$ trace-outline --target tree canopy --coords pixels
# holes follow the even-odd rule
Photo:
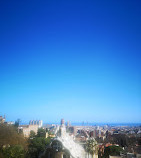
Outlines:
[[[93,155],[98,153],[98,148],[97,141],[93,138],[89,139],[86,143],[86,148],[87,152]]]
[[[119,146],[111,145],[113,146],[109,146],[105,148],[103,157],[108,158],[109,158],[109,155],[114,156],[119,156],[121,151],[122,151],[122,148]]]
[[[25,152],[27,148],[27,142],[23,135],[18,133],[17,130],[17,128],[13,126],[9,125],[1,124],[0,127],[0,157],[3,158],[24,158]]]
[[[35,133],[36,132],[31,131],[30,134],[30,136],[28,140],[28,150],[27,157],[32,158],[38,158],[38,157],[46,148],[46,147],[50,142],[50,138],[45,138],[46,132],[43,128],[39,128],[36,136]]]
[[[17,128],[13,126],[9,126],[4,124],[1,124],[0,127],[0,146],[7,145],[16,145],[20,144],[25,147],[26,147],[27,143],[26,145],[26,140],[23,135],[23,134],[20,133],[20,135],[17,131]]]

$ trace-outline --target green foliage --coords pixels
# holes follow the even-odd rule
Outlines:
[[[37,133],[37,137],[44,137],[45,139],[46,134],[46,130],[42,128],[39,128]]]
[[[36,136],[35,132],[32,130],[31,129],[29,138],[32,139]]]
[[[91,139],[89,139],[86,143],[86,148],[87,152],[93,155],[98,153],[98,148],[97,141],[93,138]]]
[[[32,158],[39,158],[37,157],[41,154],[39,153],[45,152],[43,151],[47,148],[46,147],[50,142],[50,138],[45,138],[46,134],[46,132],[43,128],[39,128],[36,136],[34,131],[31,131],[30,136],[28,142],[29,143],[28,148],[27,157]]]
[[[1,124],[0,127],[0,158],[23,158],[24,156],[25,151],[27,147],[27,142],[23,135],[22,134],[18,134],[17,129],[16,127],[3,124]]]
[[[30,132],[30,136],[28,140],[24,138],[23,134],[19,134],[17,131],[17,128],[14,126],[10,126],[3,124],[1,125],[0,126],[0,158],[38,158],[40,153],[41,153],[45,150],[46,146],[50,143],[50,138],[45,138],[46,131],[43,128],[39,129],[37,135],[36,135],[34,131],[32,131]]]
[[[122,147],[125,147],[134,146],[138,143],[139,139],[139,138],[133,136],[131,137],[127,136],[129,135],[123,134],[112,134],[114,135],[109,135],[104,141],[104,143],[109,143],[110,142],[112,144],[117,144]]]
[[[24,148],[20,145],[16,145],[12,146],[3,148],[3,152],[4,158],[24,158],[25,157],[24,154],[25,153]]]
[[[109,155],[114,156],[119,156],[120,155],[120,151],[122,151],[122,148],[119,146],[112,145],[114,146],[110,146],[105,148],[103,157],[108,158],[109,158]]]
[[[49,134],[47,135],[52,135],[53,133],[48,129],[46,129],[46,132]]]
[[[8,145],[9,143],[10,147],[12,145],[17,145],[19,144],[26,148],[26,140],[22,134],[18,134],[17,130],[18,129],[13,126],[9,126],[4,124],[1,125],[0,126],[0,147],[4,146],[2,145]]]
[[[39,154],[43,152],[45,149],[48,143],[49,145],[50,141],[50,138],[36,137],[34,138],[29,140],[28,152],[28,156],[34,158],[38,158]]]
[[[2,153],[2,149],[0,149],[0,158],[4,158],[3,151]]]

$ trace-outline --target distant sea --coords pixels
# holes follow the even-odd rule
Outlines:
[[[87,123],[83,122],[85,123],[76,122],[72,122],[71,125],[76,126],[105,126],[103,125],[112,126],[141,126],[141,123]],[[61,123],[43,123],[46,124],[57,124],[55,125],[59,124],[58,125]]]
[[[71,125],[74,126],[105,126],[103,125],[112,126],[141,126],[141,123],[98,123],[92,122],[94,123],[84,122],[71,122]],[[51,126],[51,124],[60,125],[60,122],[43,122],[44,125],[50,124]],[[27,125],[30,123],[28,122],[21,122],[21,125]]]

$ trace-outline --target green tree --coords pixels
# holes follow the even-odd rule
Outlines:
[[[45,139],[46,135],[46,130],[42,128],[39,128],[37,133],[37,137],[44,137]]]
[[[4,158],[3,151],[2,153],[2,149],[0,149],[0,158]]]
[[[113,146],[110,146],[105,148],[103,157],[105,158],[109,158],[109,155],[114,156],[119,156],[121,151],[122,151],[122,148],[119,146],[111,145]]]
[[[36,137],[34,138],[29,140],[28,152],[28,156],[34,158],[38,158],[38,157],[46,148],[47,144],[51,143],[50,142],[50,138]]]
[[[86,143],[86,149],[88,153],[89,154],[91,154],[94,158],[96,153],[97,155],[98,153],[98,148],[97,141],[93,138],[89,139]]]
[[[18,145],[18,144],[22,145],[25,149],[27,146],[27,142],[23,135],[24,134],[20,134],[17,132],[17,128],[16,127],[3,124],[1,125],[0,126],[0,147],[4,146],[5,145],[11,145],[9,146],[14,145]]]
[[[31,129],[29,138],[32,139],[36,137],[36,135],[34,131],[32,130]]]
[[[16,145],[12,146],[3,148],[3,152],[4,158],[24,158],[25,157],[24,153],[25,153],[23,146],[19,145]]]
[[[26,152],[27,148],[27,142],[23,135],[24,134],[19,134],[16,127],[10,125],[10,126],[5,124],[1,124],[0,127],[0,158],[11,158],[11,157],[6,155],[7,152],[7,154],[9,153],[14,154],[14,152],[17,152],[18,155],[18,152],[21,152],[21,148],[25,150]]]

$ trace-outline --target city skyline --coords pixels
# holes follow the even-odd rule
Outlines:
[[[26,1],[22,2],[17,1],[1,2],[0,14],[1,12],[0,38],[0,115],[6,115],[8,121],[14,121],[19,118],[23,121],[36,120],[42,119],[45,122],[55,122],[60,121],[60,117],[73,122],[79,122],[86,121],[90,122],[125,123],[141,123],[140,110],[141,112],[141,45],[141,9],[140,11],[141,2],[136,0],[134,1],[121,0],[115,1],[110,0],[104,1],[63,1]]]

